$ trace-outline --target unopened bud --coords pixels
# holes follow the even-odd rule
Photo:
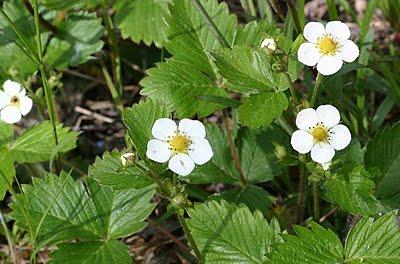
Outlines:
[[[120,160],[121,158],[121,162],[124,167],[134,165],[135,163],[136,158],[136,154],[134,153],[126,153],[122,155],[121,154]]]
[[[279,144],[275,143],[274,146],[275,146],[274,153],[278,160],[281,160],[287,156],[287,151],[285,147]]]
[[[267,38],[263,40],[261,44],[261,48],[263,48],[267,49],[267,50],[272,52],[276,50],[276,44],[274,39],[272,38]]]

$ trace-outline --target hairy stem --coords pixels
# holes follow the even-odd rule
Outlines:
[[[242,168],[240,159],[233,139],[232,132],[229,122],[229,118],[227,110],[223,110],[223,121],[227,136],[227,139],[231,155],[234,161],[235,165],[236,168],[239,173],[240,177],[240,180],[244,188],[248,185],[248,182]]]
[[[56,148],[59,143],[58,138],[57,131],[56,127],[57,119],[55,108],[53,103],[53,99],[51,91],[48,85],[48,81],[44,62],[42,46],[40,32],[40,23],[38,7],[38,0],[34,0],[34,10],[35,32],[35,37],[36,41],[37,53],[40,65],[39,64],[39,69],[41,76],[43,87],[45,94],[46,104],[50,119],[53,129],[53,135]],[[60,156],[57,153],[56,160],[56,170],[57,174],[60,172],[61,168]]]
[[[323,78],[323,74],[322,76],[319,72],[318,74],[315,82],[315,86],[313,90],[312,96],[310,102],[310,107],[314,107],[315,103],[316,103],[316,99],[318,95],[319,88]]]
[[[307,177],[305,165],[304,163],[301,163],[300,168],[300,175],[299,192],[297,206],[297,221],[295,222],[299,223],[303,222],[304,218],[305,204],[305,200],[307,192]]]
[[[314,215],[314,219],[315,221],[319,221],[320,217],[319,197],[318,194],[318,182],[314,181],[312,186],[313,192],[313,203]]]
[[[197,257],[199,263],[202,263],[202,255],[194,240],[192,235],[187,225],[186,221],[184,217],[178,213],[177,214],[177,215],[179,222],[182,227],[187,239],[188,239],[190,245],[194,252]]]

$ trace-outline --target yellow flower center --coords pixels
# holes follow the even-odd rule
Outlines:
[[[181,153],[187,153],[189,149],[190,144],[192,143],[190,139],[187,136],[177,133],[169,140],[168,141],[170,148],[170,149],[174,154]]]
[[[323,37],[319,38],[316,45],[319,50],[321,54],[326,55],[335,55],[339,47],[339,42],[335,40],[332,36],[328,35],[324,35]]]
[[[12,98],[11,96],[10,105],[15,106],[19,106],[20,102],[20,100],[18,96],[13,96]]]
[[[329,136],[329,132],[327,128],[324,125],[318,124],[313,128],[312,127],[311,133],[313,137],[315,142],[317,143],[321,142],[325,142],[327,141]]]

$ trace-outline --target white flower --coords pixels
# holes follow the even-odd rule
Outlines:
[[[21,89],[21,87],[19,83],[11,81],[12,80],[7,80],[3,85],[4,91],[0,91],[0,111],[1,109],[0,116],[1,120],[7,123],[12,124],[20,121],[22,116],[24,116],[28,114],[32,108],[33,104],[32,100],[26,95],[25,89]]]
[[[266,38],[268,39],[264,39],[261,44],[261,48],[265,48],[269,50],[274,51],[276,50],[276,44],[273,38]]]
[[[339,21],[331,21],[326,24],[326,26],[318,22],[310,22],[305,25],[303,32],[305,38],[308,42],[301,44],[298,51],[298,60],[302,63],[308,66],[313,66],[317,65],[317,71],[323,75],[331,75],[339,71],[343,64],[343,61],[348,62],[353,62],[359,55],[359,48],[353,41],[349,40],[350,34],[350,29],[346,24]]]
[[[204,164],[212,158],[213,152],[211,146],[206,138],[205,140],[206,132],[203,124],[197,120],[183,119],[180,121],[178,127],[173,120],[166,118],[157,119],[152,128],[152,134],[155,139],[150,140],[147,145],[147,157],[152,160],[161,163],[169,162],[168,166],[170,170],[182,176],[185,176],[191,173],[195,167],[195,164],[200,165]]]
[[[121,154],[120,161],[121,159],[121,163],[125,168],[125,166],[134,164],[135,162],[136,157],[135,153],[126,153],[122,155]]]
[[[304,109],[298,113],[296,120],[296,125],[299,129],[292,134],[291,141],[292,147],[301,154],[305,154],[311,151],[311,156],[312,160],[318,163],[323,164],[329,163],[333,158],[335,154],[335,150],[341,150],[348,146],[351,140],[351,135],[349,130],[345,125],[339,124],[340,120],[340,113],[333,105],[321,105],[315,110],[311,108]]]

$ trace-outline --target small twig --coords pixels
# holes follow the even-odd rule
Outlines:
[[[156,229],[157,229],[162,233],[169,238],[176,244],[184,250],[187,251],[191,249],[178,240],[180,239],[178,239],[164,228],[159,225],[154,221],[152,219],[148,218],[148,221],[150,225],[151,226]]]
[[[321,217],[319,220],[320,223],[324,222],[325,220],[337,211],[338,207],[334,207],[336,208],[331,209],[328,213]]]
[[[69,69],[64,69],[63,72],[69,75],[74,76],[90,81],[92,81],[99,84],[106,85],[108,84],[102,79],[96,78],[92,76],[82,73],[81,72]]]
[[[92,117],[106,123],[114,123],[114,121],[113,119],[102,115],[92,111],[84,108],[80,106],[76,106],[74,109],[75,112],[88,116]]]
[[[58,33],[58,29],[53,25],[47,21],[39,14],[39,21],[41,25],[50,31],[55,35],[59,34]],[[32,16],[34,16],[34,10],[32,6],[29,1],[30,0],[23,0],[23,2],[25,6]]]

